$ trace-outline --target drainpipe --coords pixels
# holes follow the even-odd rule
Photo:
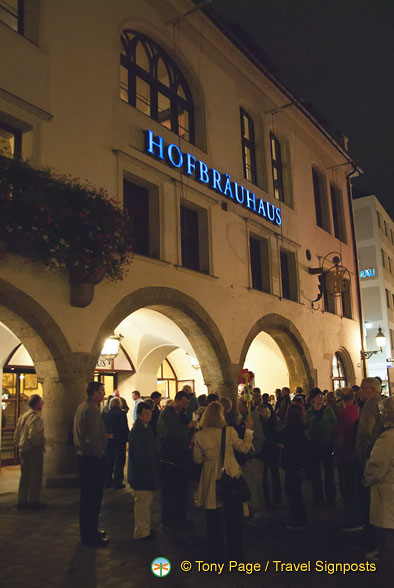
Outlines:
[[[361,357],[363,377],[367,377],[367,371],[366,360],[363,356],[364,352],[364,321],[359,274],[360,276],[359,269],[357,243],[356,239],[354,218],[352,202],[352,194],[351,177],[360,170],[354,162],[352,162],[353,169],[346,176],[347,189],[351,221],[352,241],[355,254],[355,262],[357,281],[356,279],[358,305],[360,321],[360,327],[361,349],[362,353]]]

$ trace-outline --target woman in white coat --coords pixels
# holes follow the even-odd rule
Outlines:
[[[242,540],[242,504],[220,504],[216,495],[216,481],[221,478],[222,470],[220,466],[222,429],[226,426],[226,440],[224,460],[224,468],[229,476],[238,478],[241,474],[240,467],[234,456],[234,450],[246,453],[251,449],[253,436],[253,422],[251,418],[247,419],[245,436],[242,441],[233,427],[227,426],[221,402],[215,401],[208,406],[204,412],[200,424],[202,428],[194,437],[194,462],[203,464],[196,500],[198,506],[202,506],[205,510],[209,551],[208,556],[212,561],[224,561],[229,559],[243,561]],[[223,525],[223,517],[227,547],[227,558],[224,540]]]
[[[377,527],[379,560],[378,569],[382,574],[388,578],[394,574],[393,556],[394,552],[394,397],[389,397],[384,403],[382,417],[384,426],[384,430],[376,440],[365,468],[364,478],[365,484],[371,487],[370,523]]]

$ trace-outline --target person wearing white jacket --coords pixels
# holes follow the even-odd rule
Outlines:
[[[17,508],[29,508],[37,510],[46,507],[45,503],[40,502],[40,497],[42,485],[43,469],[43,455],[45,450],[44,424],[40,415],[43,405],[43,400],[39,395],[35,394],[30,397],[28,404],[29,408],[18,420],[15,432],[14,441],[20,452],[21,466],[21,476],[19,486]]]
[[[386,578],[392,577],[394,573],[393,555],[394,551],[394,396],[384,401],[382,416],[384,429],[377,439],[373,447],[369,458],[365,466],[364,479],[365,484],[371,487],[370,521],[377,529],[378,538],[379,570]]]

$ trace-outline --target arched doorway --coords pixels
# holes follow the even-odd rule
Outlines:
[[[255,386],[259,387],[263,393],[274,394],[274,389],[289,386],[289,374],[288,367],[279,346],[272,337],[272,336],[265,332],[260,332],[253,340],[246,355],[244,367],[250,369],[255,375]]]
[[[19,463],[19,457],[17,449],[14,444],[14,436],[17,420],[28,408],[28,400],[31,394],[43,395],[42,386],[38,379],[32,359],[25,347],[4,325],[0,322],[0,337],[2,341],[2,352],[12,345],[12,349],[5,361],[3,361],[2,376],[1,417],[0,445],[1,451],[1,465],[11,465]]]
[[[46,451],[44,463],[44,477],[53,479],[75,471],[75,454],[66,445],[67,436],[77,405],[81,400],[89,375],[93,372],[94,364],[86,353],[73,353],[63,333],[56,322],[46,310],[32,298],[8,282],[0,279],[0,320],[3,329],[0,341],[0,370],[2,375],[4,365],[9,361],[4,373],[8,375],[12,367],[19,367],[19,384],[19,393],[28,396],[42,390],[44,401],[43,415],[46,441]],[[10,355],[14,362],[24,362],[28,359],[19,359],[16,347],[21,344],[20,353],[27,353],[32,364],[15,366],[9,363]],[[25,373],[32,377],[28,379],[28,386],[21,387],[21,379],[26,380]],[[13,385],[9,377],[6,384]],[[19,411],[23,410],[23,406],[19,405]]]
[[[175,380],[179,388],[188,382],[198,395],[212,390],[220,394],[232,393],[235,387],[231,364],[222,336],[213,321],[202,307],[192,298],[178,291],[167,288],[144,288],[125,297],[112,311],[105,321],[95,345],[97,357],[104,341],[114,330],[123,335],[122,344],[136,369],[134,374],[118,374],[118,386],[122,396],[128,400],[133,390],[139,390],[142,396],[148,396],[157,388],[162,380]],[[158,377],[159,370],[165,361],[171,365],[172,377]],[[170,395],[176,390],[172,386]]]
[[[264,375],[258,364],[259,360],[269,372],[266,377],[272,387],[275,376],[273,365],[279,369],[279,379],[285,382],[288,377],[286,385],[293,389],[298,386],[308,389],[316,383],[316,376],[313,369],[310,353],[298,329],[286,318],[276,314],[270,314],[257,321],[250,331],[244,343],[239,364],[253,370],[253,365],[246,365],[246,357],[251,353],[256,363],[256,372],[261,374],[262,392],[266,391],[271,394],[273,390],[265,390]],[[279,382],[274,388],[281,387]],[[268,363],[270,357],[273,363]],[[256,386],[258,382],[256,377]]]

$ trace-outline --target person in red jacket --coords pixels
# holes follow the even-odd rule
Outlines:
[[[337,459],[340,488],[345,508],[345,525],[342,531],[359,531],[363,530],[362,521],[362,471],[357,458],[356,448],[355,444],[359,414],[358,408],[354,404],[354,393],[351,388],[342,388],[340,397],[343,405],[343,411],[339,414],[334,436],[335,440],[335,454]]]

